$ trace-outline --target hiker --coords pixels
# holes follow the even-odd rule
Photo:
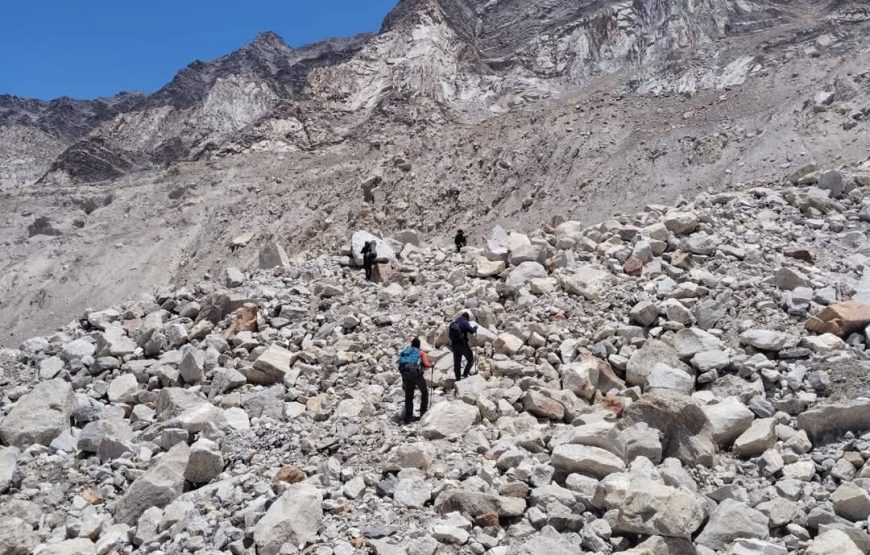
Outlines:
[[[367,281],[372,281],[374,264],[376,263],[377,257],[377,246],[375,241],[367,241],[361,251],[366,278]]]
[[[454,359],[454,371],[456,382],[460,381],[464,377],[468,377],[471,369],[474,363],[474,356],[471,348],[469,344],[469,335],[477,333],[477,328],[470,323],[470,316],[466,311],[450,324],[449,329],[449,336]],[[463,356],[467,361],[463,374],[460,374],[460,372]]]
[[[467,246],[467,238],[464,233],[464,231],[460,229],[457,233],[454,239],[455,244],[457,249],[457,253],[460,253],[463,247]]]
[[[427,410],[429,393],[423,370],[433,366],[425,352],[421,350],[421,342],[419,338],[413,338],[411,346],[401,351],[399,358],[399,370],[401,375],[405,397],[405,405],[403,423],[407,424],[422,417]],[[420,414],[419,418],[413,418],[413,401],[416,388],[421,392]]]

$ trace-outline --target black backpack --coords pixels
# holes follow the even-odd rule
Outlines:
[[[460,325],[459,320],[455,320],[450,324],[449,329],[449,336],[451,343],[456,344],[461,344],[466,342],[466,337]]]

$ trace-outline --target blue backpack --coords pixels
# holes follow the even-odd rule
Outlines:
[[[398,367],[401,374],[415,374],[421,372],[421,358],[419,349],[410,347],[403,350],[399,355]]]

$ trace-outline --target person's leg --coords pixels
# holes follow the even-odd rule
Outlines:
[[[463,353],[462,347],[459,345],[454,345],[452,346],[454,361],[454,368],[455,380],[460,382],[461,378],[461,368]]]
[[[413,413],[413,402],[416,382],[409,376],[402,375],[405,398],[405,403],[403,420],[406,424],[412,421]]]
[[[370,261],[366,261],[364,264],[366,279],[367,281],[371,281],[372,277],[372,265]]]
[[[428,409],[429,394],[428,389],[425,378],[423,373],[421,372],[417,380],[417,386],[421,393],[420,416],[422,418]]]
[[[472,350],[470,346],[466,344],[464,355],[467,361],[464,371],[464,377],[468,377],[470,372],[473,367],[474,363],[474,355]]]

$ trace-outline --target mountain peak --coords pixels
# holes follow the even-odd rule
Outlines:
[[[265,31],[257,34],[251,44],[258,47],[277,48],[289,48],[286,42],[276,33],[272,31]]]

